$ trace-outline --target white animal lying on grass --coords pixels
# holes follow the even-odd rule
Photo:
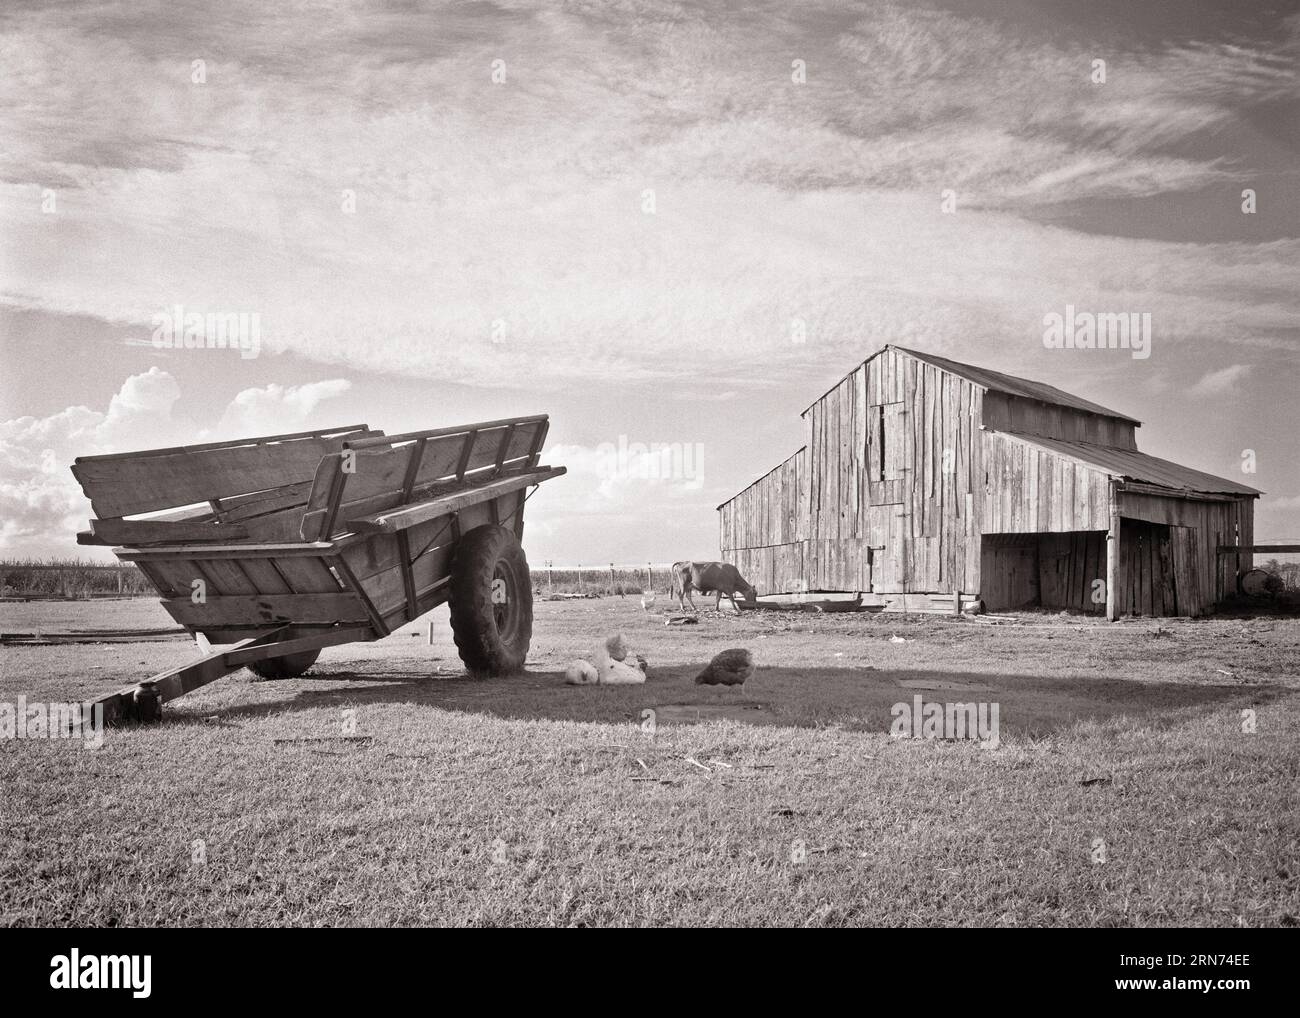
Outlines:
[[[571,684],[643,684],[646,680],[647,667],[643,658],[633,657],[630,662],[628,651],[621,635],[616,635],[606,640],[604,644],[598,647],[594,655],[594,663],[583,659],[577,659],[571,662],[566,671],[566,683]]]

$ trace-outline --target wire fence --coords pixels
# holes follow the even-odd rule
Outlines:
[[[672,585],[671,563],[647,563],[639,565],[617,564],[577,564],[555,565],[549,561],[539,565],[533,565],[531,571],[534,590],[542,596],[582,597],[621,596],[670,593]]]
[[[157,593],[145,576],[132,564],[108,564],[79,561],[0,560],[0,596],[9,599],[42,599],[75,600],[128,597],[157,597]],[[672,594],[671,563],[617,564],[560,564],[544,561],[531,567],[532,586],[539,596],[586,597]],[[1289,594],[1300,591],[1300,553],[1259,553],[1254,556],[1254,567],[1276,578],[1269,586]]]

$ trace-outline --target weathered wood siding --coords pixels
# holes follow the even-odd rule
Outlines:
[[[809,507],[809,581],[814,589],[869,590],[877,592],[978,592],[979,568],[977,478],[982,479],[979,440],[980,388],[959,377],[890,349],[883,351],[826,394],[807,410]]]
[[[1182,542],[1178,553],[1184,569],[1190,567],[1194,572],[1199,591],[1199,600],[1205,607],[1235,593],[1237,566],[1233,556],[1217,557],[1218,545],[1253,544],[1254,497],[1226,500],[1183,499],[1127,490],[1121,486],[1117,496],[1120,515],[1127,520],[1137,520],[1189,529],[1193,534],[1176,538]],[[1254,558],[1247,552],[1240,556],[1242,570],[1251,568]]]
[[[1066,407],[1038,402],[996,392],[988,392],[984,396],[982,422],[987,430],[1013,432],[1136,450],[1135,424],[1116,418],[1092,414]]]
[[[805,588],[805,554],[807,530],[807,485],[804,479],[806,452],[802,449],[719,508],[722,559],[737,566],[743,576],[763,594],[794,592]]]
[[[981,488],[984,504],[982,523],[983,533],[1032,533],[1107,530],[1109,525],[1109,474],[995,432],[984,432],[985,471]]]
[[[1038,537],[1038,564],[1041,607],[1059,608],[1103,614],[1105,610],[1105,583],[1107,571],[1106,533],[1098,531],[1044,534]]]

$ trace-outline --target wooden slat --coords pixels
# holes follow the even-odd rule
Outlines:
[[[238,559],[226,559],[204,560],[197,557],[195,561],[208,583],[207,593],[209,597],[236,594],[258,594],[257,586],[242,569]]]
[[[266,644],[274,640],[281,627],[247,637],[234,647],[213,652],[198,659],[160,673],[136,685],[120,689],[97,699],[94,704],[102,707],[106,725],[137,716],[137,700],[142,694],[154,699],[159,703],[166,702],[218,679],[241,666],[228,660],[228,655],[236,651],[263,652]]]
[[[135,521],[119,519],[90,520],[90,531],[78,533],[76,542],[83,545],[130,545],[135,546],[170,543],[232,541],[250,537],[245,525],[214,522],[177,522]]]
[[[348,474],[330,465],[331,458],[342,463],[344,453],[322,461],[310,501],[303,518],[301,534],[306,539],[322,539],[342,531],[345,520],[401,506],[413,498],[420,501],[454,490],[458,483],[480,483],[499,473],[509,476],[528,467],[535,458],[533,448],[546,434],[547,423],[543,418],[514,423],[513,431],[508,423],[479,431],[457,429],[426,439],[413,485],[408,489],[407,469],[411,461],[407,445],[391,446],[392,439],[359,443],[354,459],[355,473]],[[499,459],[500,443],[508,444],[505,459]]]
[[[115,554],[123,561],[164,563],[170,560],[182,560],[196,557],[205,559],[224,558],[280,558],[300,556],[317,557],[334,551],[349,542],[345,539],[340,541],[257,544],[221,546],[197,545],[171,546],[145,549],[115,549]]]
[[[278,622],[319,623],[369,622],[365,607],[357,596],[351,593],[318,593],[212,597],[203,604],[193,604],[189,598],[175,598],[162,601],[164,607],[179,624],[198,630],[230,626],[265,625]]]
[[[283,557],[273,559],[275,568],[296,593],[331,593],[340,590],[340,582],[329,569],[326,559],[321,557]]]
[[[146,573],[153,581],[157,589],[165,596],[190,596],[193,590],[194,581],[200,579],[208,584],[208,578],[196,561],[182,555],[150,561]],[[118,552],[119,558],[128,558],[125,554]],[[141,569],[146,568],[141,562]]]
[[[370,628],[348,626],[326,629],[307,635],[288,640],[276,641],[273,648],[255,647],[225,651],[226,662],[237,667],[272,657],[282,656],[354,642],[364,642],[375,638]]]
[[[407,442],[422,438],[429,439],[452,435],[462,435],[472,431],[484,431],[494,428],[502,428],[512,425],[524,425],[548,422],[548,415],[540,414],[528,416],[509,418],[400,434],[378,438],[368,438],[349,442],[350,447],[356,449]]]
[[[78,459],[71,469],[99,518],[113,518],[173,508],[274,488],[311,479],[322,457],[340,450],[347,436],[312,437],[270,442],[251,440],[249,444],[125,455],[106,460],[94,457]]]
[[[273,559],[246,558],[238,560],[241,568],[255,587],[259,594],[287,594],[293,592],[291,587],[277,568]]]
[[[565,467],[548,467],[524,474],[506,478],[473,487],[467,490],[383,512],[349,518],[346,523],[351,531],[362,533],[380,532],[397,533],[410,527],[459,511],[468,507],[566,473]]]

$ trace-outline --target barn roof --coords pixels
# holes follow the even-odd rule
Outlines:
[[[989,432],[1002,435],[1056,455],[1068,457],[1093,468],[1124,479],[1184,491],[1219,494],[1260,495],[1260,491],[1242,484],[1134,450],[1011,432]]]
[[[987,390],[1118,419],[1140,426],[1141,422],[1137,419],[1106,408],[1046,384],[954,361],[928,353],[913,350],[889,343],[866,361],[873,359],[886,349],[892,349],[965,379]]]

